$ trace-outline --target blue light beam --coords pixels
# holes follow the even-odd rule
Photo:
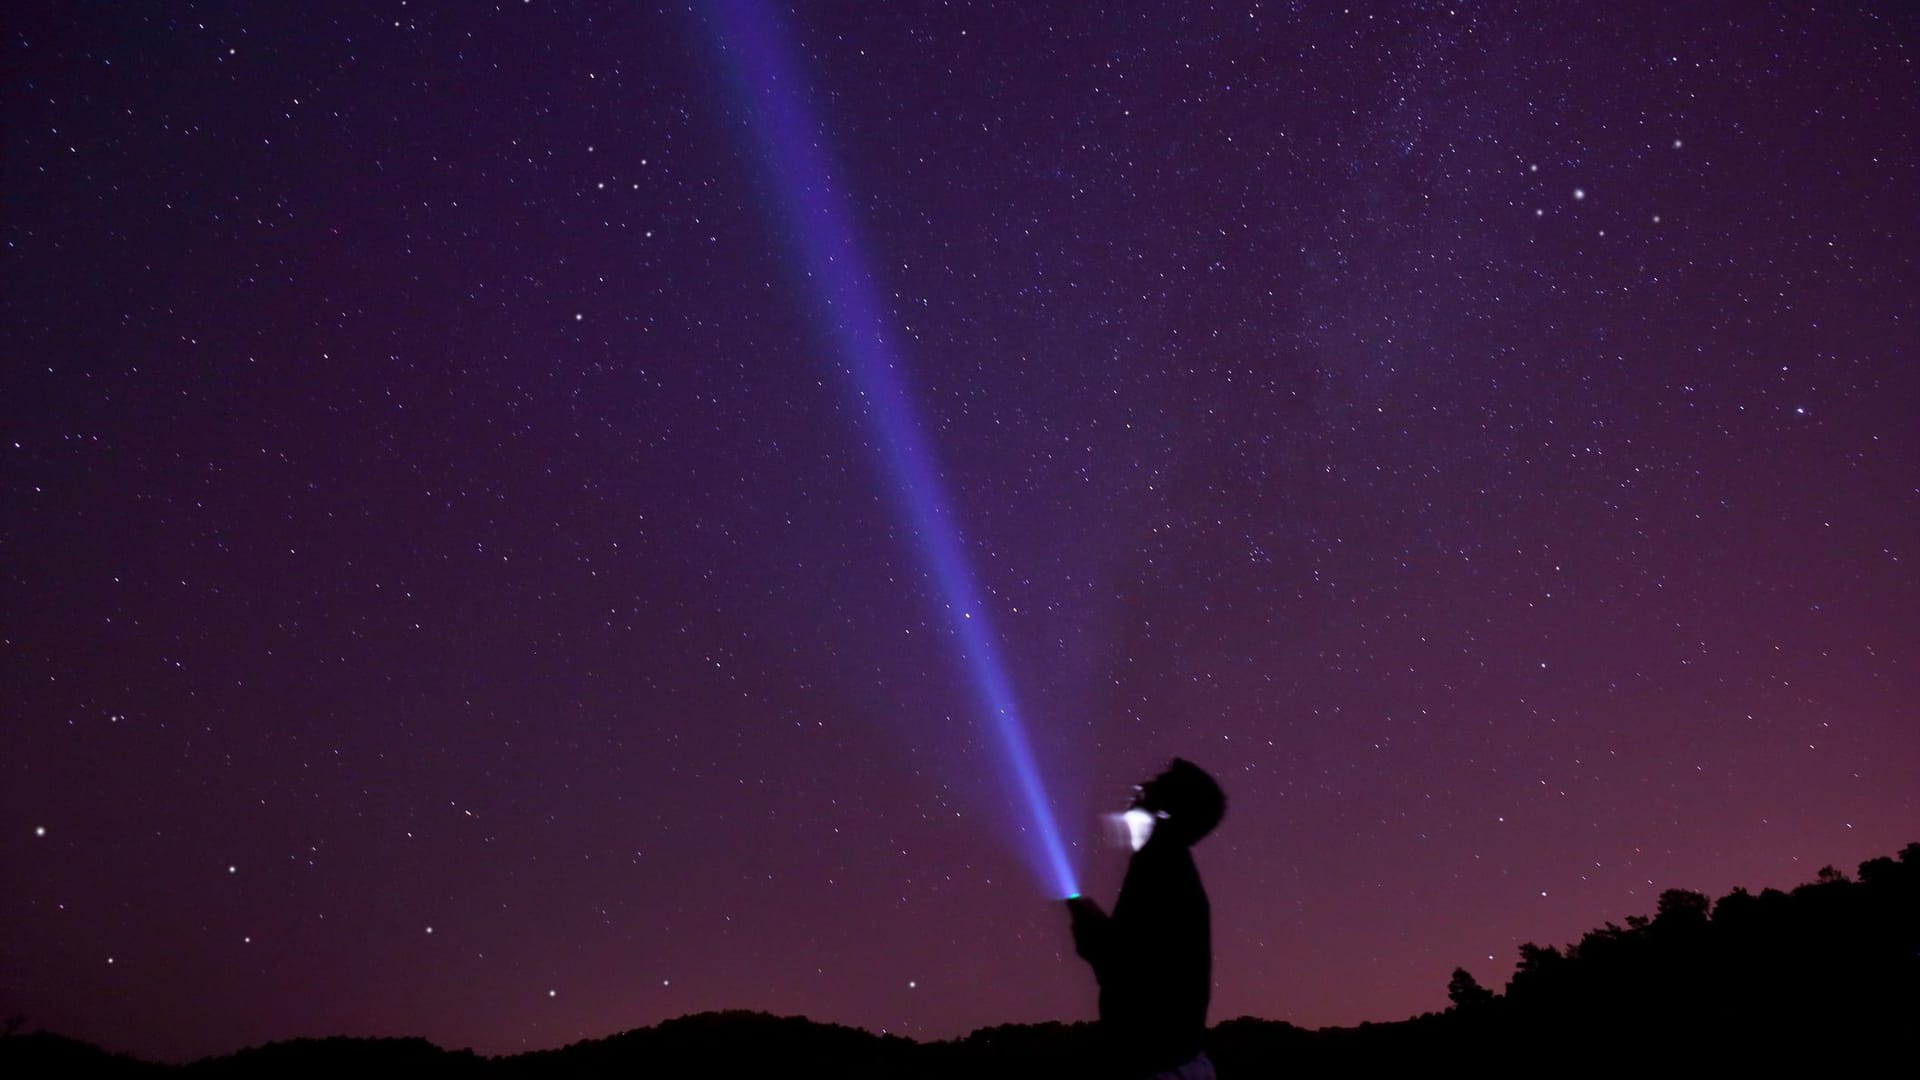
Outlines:
[[[866,409],[883,463],[945,605],[982,706],[993,719],[1005,761],[1037,835],[1039,872],[1057,897],[1077,896],[1077,886],[1008,676],[995,651],[989,617],[966,557],[931,454],[923,439],[899,370],[900,353],[889,340],[868,270],[816,120],[805,102],[805,88],[771,7],[760,0],[715,0],[709,5],[716,18],[731,76],[755,115],[752,123],[786,219],[791,223],[803,267],[816,292],[845,370]]]

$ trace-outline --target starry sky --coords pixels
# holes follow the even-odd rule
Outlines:
[[[0,550],[0,1012],[117,1049],[174,1061],[292,1035],[416,1035],[494,1053],[559,1045],[709,1008],[764,1009],[934,1039],[992,1023],[1092,1017],[1095,989],[1043,880],[951,617],[883,462],[871,410],[825,322],[715,10],[702,4],[26,4],[5,25]],[[849,223],[1082,881],[1109,901],[1125,865],[1099,818],[1176,753],[1219,776],[1231,809],[1197,856],[1214,903],[1214,1016],[1344,1025],[1440,1008],[1453,966],[1503,982],[1516,949],[1651,910],[1661,889],[1788,886],[1920,839],[1920,373],[1919,16],[1905,3],[1596,5],[912,3],[782,6],[776,28]]]

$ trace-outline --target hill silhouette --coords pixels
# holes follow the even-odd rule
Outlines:
[[[1821,1060],[1867,1061],[1910,1052],[1920,1028],[1920,842],[1894,856],[1869,859],[1851,879],[1830,866],[1792,891],[1736,889],[1718,899],[1678,888],[1660,894],[1656,912],[1592,930],[1564,947],[1522,944],[1516,970],[1499,993],[1486,988],[1466,969],[1456,969],[1448,985],[1449,1009],[1399,1021],[1314,1030],[1247,1016],[1211,1028],[1208,1049],[1223,1077],[1452,1064],[1484,1073],[1715,1070]],[[1090,1023],[1007,1025],[982,1029],[960,1039],[928,1043],[795,1017],[731,1011],[698,1014],[560,1048],[495,1058],[439,1048],[423,1039],[297,1038],[181,1066],[154,1065],[43,1031],[0,1037],[0,1074],[12,1077],[337,1077],[361,1072],[410,1078],[475,1078],[830,1075],[837,1077],[1083,1077],[1097,1031]]]

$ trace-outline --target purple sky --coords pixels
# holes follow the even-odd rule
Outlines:
[[[176,1060],[298,1034],[417,1035],[493,1053],[558,1045],[708,1008],[756,1008],[932,1038],[998,1022],[1091,1017],[1095,990],[1030,859],[1032,834],[841,347],[805,274],[798,232],[701,6],[392,3],[32,5],[9,17],[4,76],[0,593],[0,1012],[119,1050]],[[910,397],[1088,892],[1109,901],[1124,865],[1097,819],[1176,753],[1216,773],[1232,805],[1197,857],[1215,905],[1214,1016],[1349,1024],[1439,1008],[1454,965],[1503,982],[1519,942],[1562,943],[1675,887],[1788,886],[1920,839],[1920,333],[1919,19],[1908,4],[1500,7],[837,3],[788,10],[783,31]]]

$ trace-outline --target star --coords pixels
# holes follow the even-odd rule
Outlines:
[[[1014,83],[965,10],[916,4],[911,29],[863,8],[732,0],[699,15],[635,4],[595,14],[595,37],[639,44],[617,77],[603,50],[523,48],[566,28],[549,13],[445,13],[420,47],[389,48],[294,4],[259,63],[238,64],[233,20],[144,21],[111,5],[62,5],[34,23],[35,89],[4,186],[27,220],[85,225],[10,238],[11,290],[34,354],[0,448],[24,489],[9,589],[46,626],[10,637],[12,797],[33,841],[72,821],[69,840],[33,848],[0,953],[55,973],[106,941],[147,947],[183,925],[217,938],[245,917],[275,939],[196,995],[173,994],[167,964],[135,965],[58,1010],[114,1050],[217,1057],[306,1015],[298,977],[435,912],[457,921],[469,959],[388,947],[348,958],[371,979],[420,991],[312,1035],[419,1029],[499,1053],[652,1025],[688,1008],[796,1002],[870,1029],[910,1014],[924,1037],[1082,1013],[1095,982],[1048,899],[1040,811],[1060,813],[1061,849],[1109,894],[1129,854],[1094,842],[1131,782],[1179,752],[1226,779],[1233,810],[1198,857],[1213,902],[1250,920],[1215,927],[1219,1010],[1264,1001],[1308,1026],[1396,1020],[1444,1006],[1442,970],[1538,925],[1571,936],[1633,897],[1696,881],[1794,888],[1794,854],[1820,865],[1916,840],[1898,788],[1859,780],[1920,751],[1891,679],[1920,637],[1920,590],[1898,545],[1920,445],[1889,433],[1920,375],[1899,353],[1915,225],[1858,192],[1898,188],[1912,100],[1902,57],[1798,4],[1771,15],[1808,72],[1794,98],[1724,92],[1725,71],[1778,67],[1766,39],[1720,35],[1695,66],[1696,30],[1597,5],[1542,53],[1533,19],[1481,6],[1469,41],[1441,6],[1396,13],[1409,65],[1335,63],[1353,16],[1302,4],[1286,34],[1307,61],[1238,73],[1246,10],[1170,4],[1043,44]],[[680,998],[601,985],[602,950],[646,967],[721,954]],[[224,893],[200,877],[200,856],[233,845],[262,856],[259,877]],[[1406,824],[1405,889],[1378,889],[1368,837]],[[993,996],[945,961],[960,941],[1033,993]],[[392,93],[442,85],[471,62],[488,67],[487,88],[405,109]],[[1514,76],[1476,82],[1471,110],[1426,65],[1474,60]],[[1045,797],[1028,802],[1001,730],[1024,723]],[[867,973],[944,971],[910,1009]],[[1850,825],[1772,808],[1783,776]],[[1688,755],[1696,719],[1741,751],[1708,765]],[[1539,924],[1479,918],[1528,887]],[[928,933],[914,906],[934,881],[953,923]],[[227,96],[259,107],[204,109],[204,47]],[[159,178],[141,198],[98,198],[120,175]],[[1315,891],[1307,907],[1260,900],[1296,877]],[[1724,180],[1773,175],[1760,198],[1724,198]],[[1400,932],[1413,895],[1438,904],[1419,935]],[[1846,168],[1779,168],[1783,144]],[[1669,56],[1644,88],[1604,80]],[[1059,25],[1076,7],[1039,0],[1031,24]],[[1315,957],[1334,918],[1354,954]],[[900,754],[849,752],[884,729]],[[377,50],[381,79],[339,78]],[[768,7],[784,26],[722,25]],[[1767,499],[1740,486],[1764,460]]]

